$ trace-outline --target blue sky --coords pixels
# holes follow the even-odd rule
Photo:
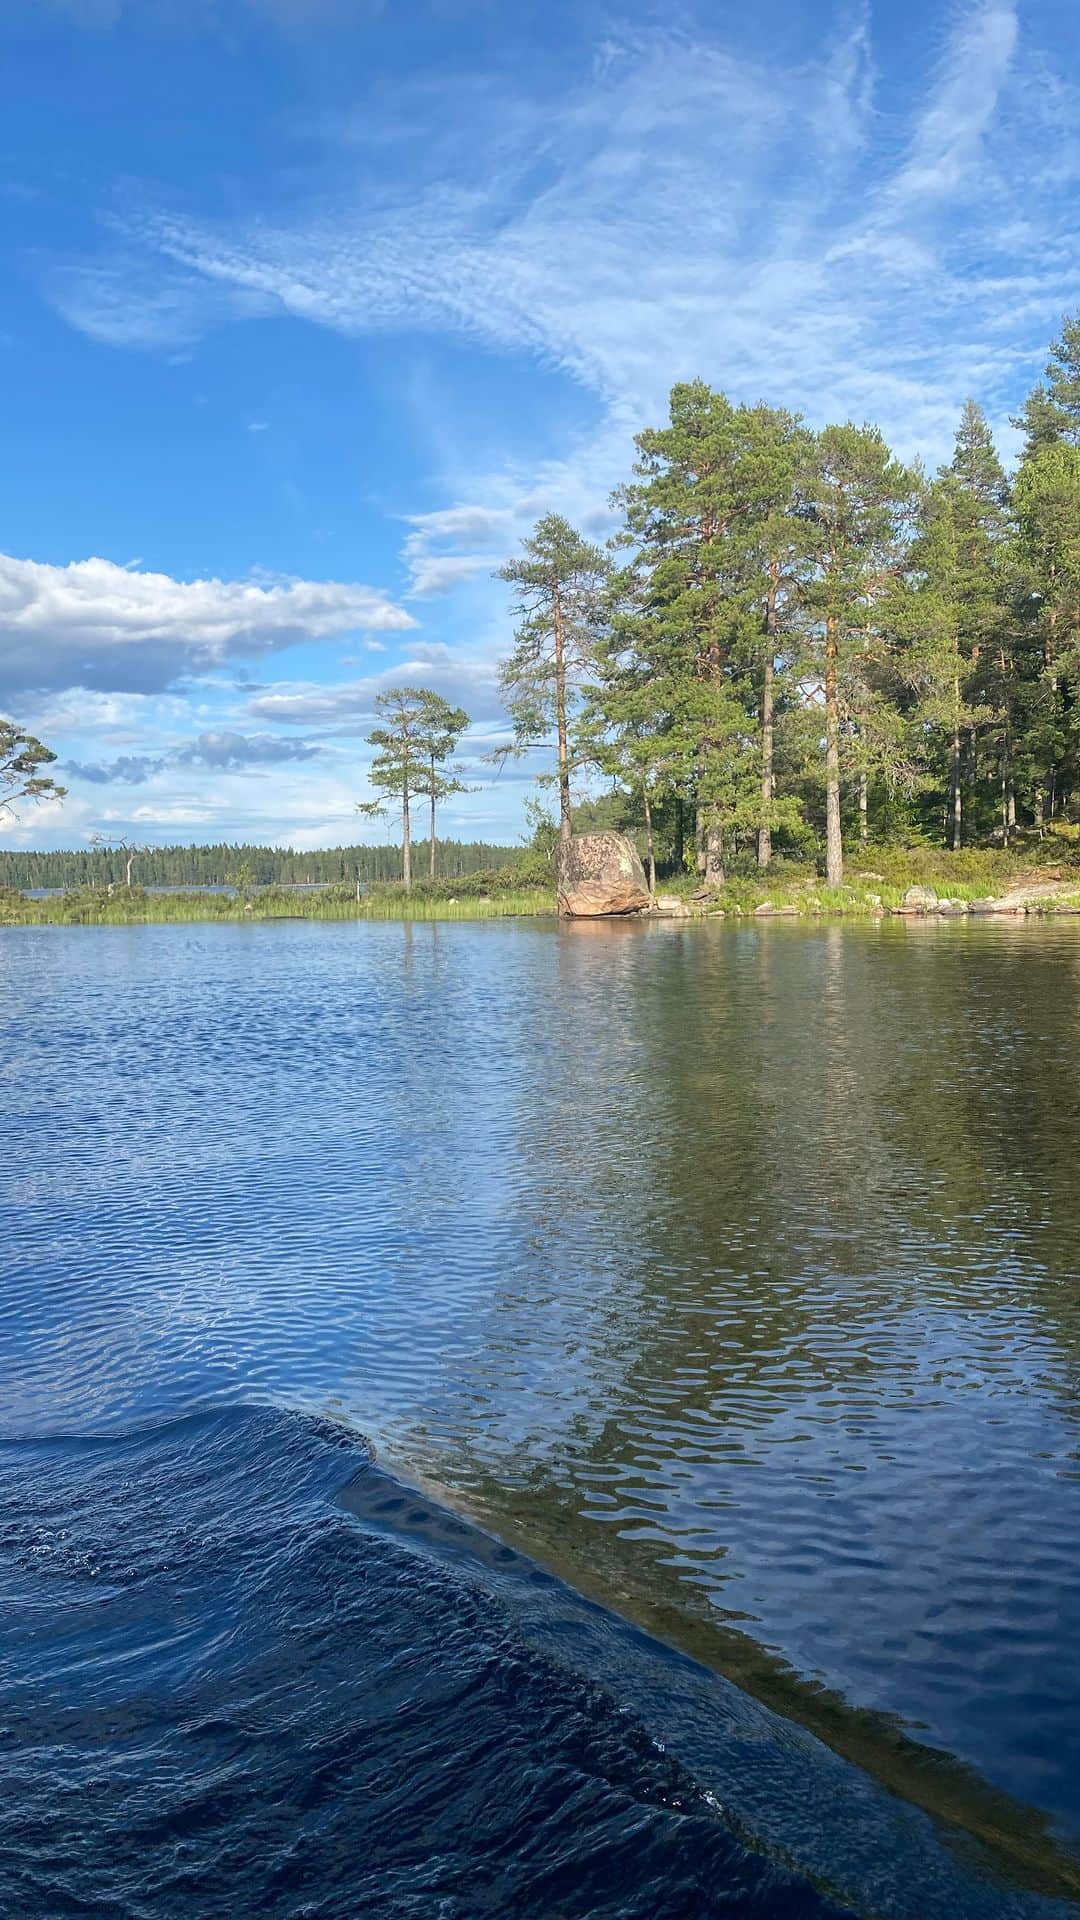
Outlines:
[[[528,767],[494,777],[478,756],[505,734],[496,665],[510,638],[506,595],[490,574],[542,511],[561,510],[600,538],[637,429],[660,419],[671,382],[698,373],[739,400],[768,399],[826,418],[876,419],[903,456],[944,457],[964,397],[979,398],[1012,453],[1009,417],[1039,374],[1062,313],[1077,304],[1076,206],[1080,203],[1080,51],[1073,0],[859,0],[688,7],[438,0],[0,0],[0,55],[6,82],[0,170],[5,269],[0,297],[0,708],[41,733],[62,757],[69,799],[0,823],[1,844],[75,845],[95,830],[144,842],[240,838],[316,846],[357,838],[374,693],[403,678],[440,687],[475,716],[466,750],[477,788],[446,809],[445,832],[516,839]]]

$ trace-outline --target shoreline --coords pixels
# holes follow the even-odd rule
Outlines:
[[[854,892],[845,900],[791,899],[778,893],[749,904],[742,899],[699,902],[675,897],[653,909],[629,914],[560,916],[554,896],[451,900],[384,900],[347,908],[333,904],[303,909],[253,905],[225,910],[205,904],[201,896],[173,895],[166,903],[68,904],[61,898],[30,900],[14,909],[6,901],[0,908],[0,929],[29,928],[243,925],[298,922],[357,923],[489,922],[495,920],[558,920],[563,926],[647,926],[677,922],[687,926],[719,921],[744,926],[778,922],[802,924],[908,922],[937,925],[981,921],[1042,923],[1080,918],[1080,888],[1067,888],[1059,896],[1017,901],[1006,896],[945,897],[931,904],[913,906],[868,899]]]

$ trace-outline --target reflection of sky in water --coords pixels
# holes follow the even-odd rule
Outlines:
[[[1076,1829],[1080,1810],[1080,1689],[1071,1652],[1080,1633],[1076,1445],[1078,1108],[1075,1021],[1080,943],[1072,929],[572,928],[522,924],[12,931],[0,939],[5,1018],[4,1237],[12,1267],[0,1320],[3,1416],[9,1431],[102,1431],[147,1423],[193,1405],[257,1399],[343,1411],[381,1445],[493,1511],[561,1527],[567,1557],[614,1556],[623,1590],[738,1617],[786,1661],[861,1705],[891,1712]]]

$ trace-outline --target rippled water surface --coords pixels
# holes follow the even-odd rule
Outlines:
[[[794,1885],[759,1882],[758,1847],[866,1913],[1041,1913],[1080,1888],[1080,1496],[1076,1453],[1080,1340],[1080,938],[1071,926],[763,927],[516,923],[13,929],[0,933],[3,1020],[0,1579],[19,1627],[0,1661],[1,1846],[28,1912],[181,1913],[185,1885],[252,1887],[252,1913],[705,1913],[725,1885],[753,1912],[818,1912]],[[502,1872],[479,1900],[476,1859],[433,1840],[471,1817],[445,1790],[447,1700],[480,1804],[499,1700],[514,1722],[516,1786],[480,1852]],[[560,1577],[542,1604],[480,1551],[439,1533],[448,1504]],[[110,1881],[110,1821],[136,1833],[161,1794],[168,1855],[124,1892]],[[346,1513],[331,1496],[364,1460],[367,1435],[385,1467],[436,1495],[416,1532],[369,1473]],[[68,1859],[58,1808],[87,1781],[97,1780],[101,1834]],[[407,1840],[386,1778],[405,1765],[428,1812]],[[584,1863],[611,1856],[607,1907]]]

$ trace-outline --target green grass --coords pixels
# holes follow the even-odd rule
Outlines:
[[[813,864],[778,856],[763,876],[750,861],[699,904],[705,912],[722,912],[733,917],[752,916],[763,905],[794,911],[800,917],[836,916],[867,919],[899,907],[907,888],[918,885],[933,888],[941,899],[967,903],[999,896],[1020,882],[1056,881],[1063,889],[1056,900],[1034,911],[1049,911],[1075,905],[1080,888],[1080,848],[1070,836],[1058,833],[1040,841],[1031,836],[1010,849],[971,848],[952,853],[944,848],[921,846],[905,848],[875,847],[847,852],[844,886],[829,889]],[[661,883],[660,891],[693,900],[702,890],[698,876],[687,874]]]
[[[265,921],[270,919],[457,921],[554,914],[557,905],[545,862],[532,858],[520,867],[488,870],[452,880],[417,880],[408,895],[400,884],[381,884],[357,899],[347,884],[310,892],[278,887],[257,888],[245,896],[191,892],[159,894],[136,888],[74,889],[44,900],[29,900],[16,890],[0,888],[0,925],[111,925]],[[908,886],[933,887],[941,898],[965,903],[1000,895],[1019,881],[1055,880],[1062,889],[1055,901],[1033,909],[1048,912],[1080,904],[1080,841],[1060,832],[1041,841],[1026,836],[1013,850],[972,848],[953,853],[939,847],[873,847],[847,854],[845,885],[830,890],[812,863],[778,856],[763,877],[750,860],[705,900],[694,899],[701,886],[695,874],[660,881],[659,892],[692,900],[699,911],[751,917],[761,905],[792,910],[803,919],[822,916],[868,919],[898,907]]]
[[[323,920],[425,920],[452,921],[548,914],[555,912],[554,892],[537,888],[501,886],[489,895],[467,892],[462,898],[438,889],[407,894],[400,886],[370,891],[357,902],[353,889],[331,888],[309,893],[276,888],[257,889],[245,899],[234,895],[194,893],[155,894],[138,889],[78,889],[44,899],[29,900],[13,889],[0,889],[0,925],[99,925],[231,923],[285,919]]]

